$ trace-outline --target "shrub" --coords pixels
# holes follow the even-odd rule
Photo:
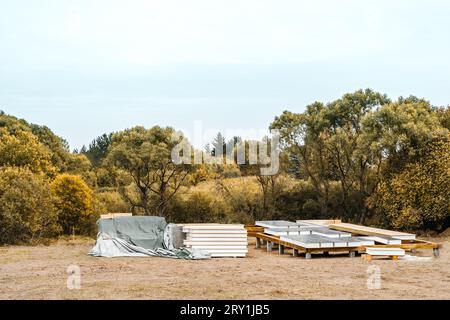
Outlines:
[[[57,223],[57,215],[52,204],[52,200],[48,185],[45,179],[40,175],[32,173],[28,168],[5,167],[0,169],[0,244],[13,244],[23,242],[29,242],[41,238],[54,236],[58,234],[60,229]]]
[[[37,137],[30,132],[26,131],[18,131],[15,135],[11,135],[6,128],[0,128],[0,166],[5,166],[24,167],[36,173],[54,174],[55,170],[51,163],[51,153],[47,148],[38,141]]]
[[[58,222],[62,228],[64,234],[71,234],[76,231],[83,234],[89,233],[90,232],[85,230],[87,222],[88,222],[93,214],[92,191],[82,179],[80,176],[66,174],[62,174],[57,176],[51,184],[51,190],[54,197],[54,202],[58,217]]]
[[[99,214],[112,213],[121,213],[130,212],[131,209],[130,206],[117,191],[103,191],[105,192],[100,192],[95,195],[95,198],[100,209],[96,210]]]

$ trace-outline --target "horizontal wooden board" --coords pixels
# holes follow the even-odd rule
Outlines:
[[[329,225],[329,228],[335,230],[347,232],[354,234],[372,236],[372,235],[377,236],[383,236],[394,237],[398,239],[407,240],[414,240],[416,236],[413,234],[405,233],[401,232],[382,229],[346,223],[337,224]]]
[[[342,223],[342,221],[340,220],[298,220],[295,222],[300,223],[308,223],[320,225],[327,226],[333,224]]]
[[[259,226],[253,225],[246,225],[245,228],[248,232],[263,232],[264,230],[264,228]]]
[[[99,217],[102,219],[111,219],[121,217],[131,217],[132,215],[132,213],[107,213],[109,214],[104,214]]]

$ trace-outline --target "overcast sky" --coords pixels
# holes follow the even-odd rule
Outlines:
[[[188,132],[193,130],[194,121],[202,121],[204,130],[249,129],[267,129],[273,118],[284,110],[302,111],[306,105],[317,100],[326,102],[358,89],[369,87],[395,97],[412,94],[426,98],[436,105],[450,104],[450,1],[391,1],[347,1],[225,0],[186,1],[116,0],[0,0],[0,109],[34,123],[44,124],[69,141],[72,148],[87,144],[98,135],[136,125],[169,125]]]

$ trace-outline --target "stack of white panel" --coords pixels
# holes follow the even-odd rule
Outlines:
[[[245,257],[248,252],[247,231],[243,225],[219,224],[189,224],[187,225],[183,225],[183,232],[186,233],[186,239],[184,242],[185,247],[199,250],[207,252],[213,257]]]
[[[312,234],[312,230],[317,229],[324,229],[323,225],[316,225],[309,223],[296,223],[288,221],[282,220],[276,221],[256,221],[256,226],[264,227],[264,233],[277,236],[286,236],[291,235],[295,236],[300,235],[308,235]]]

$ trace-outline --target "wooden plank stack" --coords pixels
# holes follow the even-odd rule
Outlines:
[[[347,223],[340,223],[336,224],[333,224],[329,226],[330,229],[339,231],[348,232],[354,234],[369,236],[382,236],[400,240],[415,240],[416,236],[413,234],[401,232],[382,229],[370,227],[363,226]]]
[[[104,214],[99,217],[102,219],[112,219],[120,217],[131,217],[132,215],[132,213],[107,213],[109,214]]]
[[[247,231],[243,225],[234,224],[187,224],[183,226],[183,232],[186,233],[186,240],[183,242],[185,247],[199,250],[207,252],[213,257],[245,257],[248,252]]]

